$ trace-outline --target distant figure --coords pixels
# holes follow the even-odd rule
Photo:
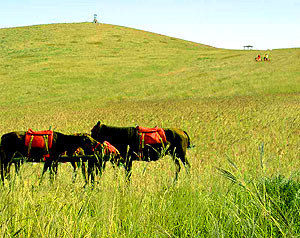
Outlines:
[[[93,23],[98,23],[97,16],[97,14],[94,14],[94,18]]]
[[[261,61],[261,57],[259,53],[258,56],[254,59],[258,62]]]
[[[268,54],[266,54],[268,53],[264,54],[264,61],[269,61],[270,60]]]

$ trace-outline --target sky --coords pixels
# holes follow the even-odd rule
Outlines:
[[[271,49],[300,47],[300,0],[0,0],[0,28],[4,28],[44,24],[61,23],[92,22],[95,13],[100,23],[112,24],[134,28],[204,44],[220,48],[233,49],[242,49],[246,45],[252,45],[254,49],[264,50]]]

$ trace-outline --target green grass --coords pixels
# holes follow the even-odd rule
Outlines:
[[[299,237],[299,199],[287,207],[276,194],[276,186],[282,184],[282,180],[275,178],[285,178],[292,186],[289,191],[299,188],[300,146],[300,92],[299,49],[281,49],[269,51],[271,62],[255,62],[254,57],[263,51],[224,50],[151,33],[113,25],[83,23],[78,24],[56,24],[4,29],[0,29],[0,134],[18,130],[44,130],[52,126],[55,130],[66,133],[89,132],[99,119],[108,125],[125,126],[141,125],[145,126],[178,127],[188,132],[195,147],[187,152],[192,168],[189,176],[182,170],[177,184],[173,184],[175,168],[169,156],[154,163],[134,162],[132,182],[129,186],[125,185],[123,168],[115,171],[109,166],[102,178],[98,178],[95,188],[88,187],[83,189],[83,180],[79,175],[76,182],[72,184],[72,170],[69,164],[61,164],[57,179],[52,185],[46,178],[39,187],[40,165],[23,164],[20,176],[13,176],[12,182],[0,187],[0,237],[215,237]],[[221,168],[231,174],[245,186],[233,185],[215,168]],[[297,189],[295,197],[300,196]],[[260,149],[263,143],[264,151]]]

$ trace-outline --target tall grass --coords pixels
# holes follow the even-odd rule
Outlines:
[[[294,179],[295,175],[289,178],[285,178],[285,176],[277,175],[270,178],[265,175],[265,170],[261,156],[261,167],[263,176],[259,179],[255,178],[245,178],[240,170],[233,161],[228,158],[228,160],[232,166],[234,172],[229,171],[222,168],[216,168],[220,173],[234,185],[238,185],[239,189],[228,192],[233,194],[232,204],[238,208],[238,215],[242,213],[242,216],[236,216],[240,219],[243,217],[249,224],[249,233],[242,236],[255,236],[258,234],[262,236],[287,237],[294,237],[299,233],[300,221],[299,217],[300,207],[300,199],[299,195],[300,191],[300,183],[299,178]]]
[[[45,180],[41,187],[36,184],[39,178],[34,174],[27,174],[31,165],[24,165],[21,177],[16,177],[12,183],[1,188],[1,228],[2,236],[39,237],[100,237],[216,237],[292,237],[299,234],[299,195],[300,183],[296,175],[286,178],[282,176],[254,178],[243,174],[235,164],[232,171],[218,169],[235,184],[222,183],[222,179],[217,182],[210,188],[194,175],[182,174],[178,183],[174,185],[164,168],[158,168],[154,171],[143,173],[143,168],[136,169],[132,184],[126,185],[121,171],[114,171],[108,170],[94,188],[90,187],[82,188],[83,181],[77,181],[73,185],[70,178],[64,176],[70,173],[71,168],[66,165],[62,166],[58,179],[52,184]]]
[[[299,236],[299,137],[300,133],[299,100],[299,49],[272,50],[269,54],[272,62],[255,63],[254,58],[259,51],[241,51],[220,49],[155,34],[112,25],[80,24],[57,24],[7,29],[0,29],[0,135],[10,131],[33,129],[38,130],[51,128],[64,133],[89,132],[98,120],[110,125],[123,126],[145,126],[178,127],[188,132],[195,147],[187,152],[192,167],[190,175],[182,169],[177,183],[173,183],[175,168],[171,159],[166,157],[156,162],[133,162],[132,184],[126,185],[124,168],[114,170],[110,165],[93,187],[84,187],[84,181],[80,175],[72,184],[72,167],[68,164],[60,164],[57,179],[51,184],[46,176],[40,186],[39,181],[42,165],[23,164],[19,176],[15,176],[13,170],[11,182],[0,186],[0,236],[5,237],[209,237],[286,237]],[[219,168],[231,181],[225,180],[215,168]]]

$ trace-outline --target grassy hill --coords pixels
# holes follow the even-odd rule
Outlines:
[[[6,29],[1,29],[1,66],[0,71],[2,86],[6,89],[8,81],[11,88],[7,88],[13,96],[11,103],[16,104],[21,103],[35,105],[36,101],[51,103],[64,100],[73,102],[98,98],[96,103],[102,102],[123,100],[130,101],[169,99],[174,97],[182,99],[191,98],[202,98],[289,93],[299,92],[299,75],[297,71],[299,64],[299,49],[275,50],[270,52],[272,64],[258,64],[253,60],[258,51],[243,51],[223,50],[156,34],[112,25],[84,23],[86,24],[61,24],[45,25]],[[1,104],[6,103],[5,95],[1,96]],[[17,87],[22,88],[22,92],[14,91]]]
[[[273,211],[265,192],[260,198],[258,184],[264,179],[280,175],[299,182],[300,114],[300,49],[281,49],[268,51],[272,62],[255,62],[254,58],[265,51],[225,50],[139,30],[105,24],[80,23],[76,24],[56,24],[4,29],[0,29],[0,134],[17,130],[44,130],[50,126],[64,133],[89,132],[98,120],[110,125],[123,126],[133,126],[137,124],[144,126],[178,127],[187,131],[196,147],[187,153],[192,166],[191,175],[181,172],[178,184],[171,186],[174,170],[170,157],[154,163],[135,162],[133,166],[133,180],[129,190],[124,183],[122,169],[117,180],[112,169],[108,169],[94,190],[82,190],[82,179],[72,185],[70,167],[61,164],[58,178],[53,185],[45,182],[38,187],[40,166],[24,165],[21,178],[15,178],[15,186],[1,186],[0,204],[9,204],[0,208],[3,214],[0,220],[2,234],[11,236],[19,233],[25,236],[44,236],[54,237],[58,234],[62,237],[76,236],[131,237],[187,237],[244,236],[271,237],[279,234],[286,236],[299,234],[299,220],[285,217],[288,213]],[[230,190],[230,184],[216,171],[217,166],[233,172],[246,186],[248,193],[240,187]]]
[[[1,45],[0,72],[2,93],[0,97],[1,112],[5,112],[7,108],[21,116],[27,114],[27,110],[40,111],[52,114],[76,107],[78,111],[95,109],[108,103],[127,104],[153,100],[159,102],[165,101],[192,100],[200,101],[206,99],[212,99],[242,96],[287,95],[299,93],[299,49],[274,50],[269,52],[272,60],[271,64],[265,63],[255,63],[254,58],[257,54],[265,52],[251,51],[223,50],[152,33],[111,25],[82,23],[84,24],[56,24],[4,29],[0,29]]]

